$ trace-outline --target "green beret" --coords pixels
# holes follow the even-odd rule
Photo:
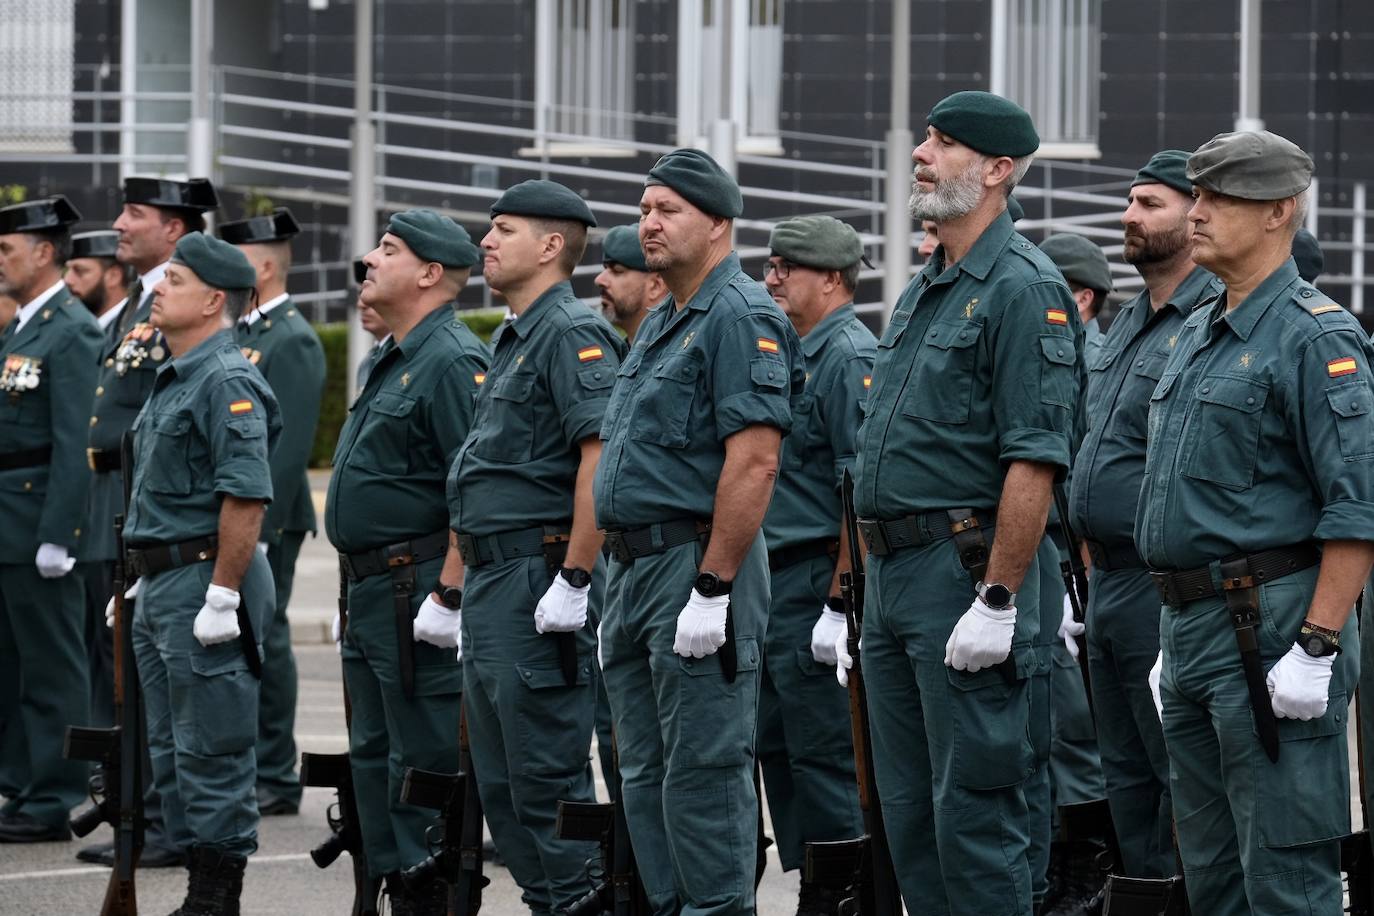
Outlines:
[[[1040,141],[1029,113],[1010,100],[985,91],[960,91],[947,97],[935,105],[927,119],[929,125],[980,153],[993,156],[1021,157],[1033,154],[1039,147]]]
[[[1066,280],[1079,286],[1105,293],[1110,291],[1113,285],[1107,259],[1101,248],[1093,242],[1079,235],[1065,233],[1051,236],[1043,241],[1039,246],[1061,272]]]
[[[530,179],[514,185],[507,189],[490,208],[490,215],[494,217],[500,214],[552,219],[578,221],[589,227],[595,227],[597,223],[585,201],[576,192],[557,182],[540,179]]]
[[[768,245],[774,254],[802,266],[823,270],[844,270],[863,259],[863,247],[858,233],[849,225],[829,216],[805,216],[781,221],[771,230]]]
[[[427,262],[435,262],[449,268],[471,268],[481,261],[481,251],[472,241],[466,230],[451,219],[430,209],[414,209],[393,214],[385,230],[403,240],[416,256]]]
[[[1192,195],[1192,185],[1186,173],[1187,162],[1190,154],[1183,150],[1165,149],[1154,154],[1146,164],[1137,173],[1130,187],[1144,184],[1157,183],[1166,185],[1188,196]]]
[[[1242,131],[1219,134],[1198,148],[1187,160],[1187,177],[1192,184],[1213,192],[1237,198],[1266,201],[1283,199],[1298,194],[1310,185],[1314,167],[1311,157],[1294,143],[1269,131]]]
[[[638,237],[638,229],[636,225],[623,225],[609,229],[603,240],[603,264],[615,263],[636,271],[645,272],[649,271]]]
[[[1305,228],[1299,228],[1292,242],[1291,253],[1301,278],[1309,283],[1313,282],[1324,271],[1324,254],[1317,239]]]
[[[743,212],[742,194],[736,180],[722,169],[712,157],[698,149],[682,148],[664,155],[650,170],[645,183],[646,187],[660,185],[668,187],[709,215],[732,219],[738,218]]]
[[[1014,196],[1009,196],[1007,200],[1007,212],[1013,223],[1020,221],[1025,215],[1024,208]]]
[[[244,254],[235,246],[201,232],[192,232],[182,236],[177,243],[171,261],[186,266],[208,286],[224,290],[250,289],[256,286],[256,273]]]

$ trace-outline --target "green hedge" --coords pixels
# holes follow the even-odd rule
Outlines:
[[[341,429],[348,412],[347,392],[348,380],[356,368],[349,365],[347,346],[347,323],[314,324],[324,350],[327,373],[319,420],[311,456],[311,467],[328,467]],[[459,313],[459,317],[486,343],[500,322],[503,312],[486,310]]]

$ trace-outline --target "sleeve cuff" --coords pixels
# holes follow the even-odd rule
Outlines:
[[[599,436],[605,412],[609,402],[609,396],[580,402],[565,414],[562,420],[562,426],[570,442],[576,443],[588,438]]]
[[[785,435],[792,429],[792,417],[788,399],[781,395],[770,396],[747,392],[728,396],[716,405],[716,428],[718,440],[723,441],[730,436],[749,426],[764,425],[775,427]]]
[[[269,504],[273,497],[270,481],[263,478],[261,464],[255,460],[249,459],[241,461],[229,461],[221,464],[216,468],[215,483],[215,491],[217,495],[249,500],[261,500]]]
[[[1345,540],[1374,541],[1374,503],[1360,500],[1342,500],[1326,504],[1321,513],[1313,537],[1320,541]]]
[[[1069,438],[1067,433],[1052,430],[1029,428],[1007,430],[1001,437],[1000,461],[1005,465],[1018,461],[1027,461],[1053,465],[1060,469],[1059,478],[1063,477],[1069,466]]]

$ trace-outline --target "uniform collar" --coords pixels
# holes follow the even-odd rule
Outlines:
[[[699,288],[686,305],[686,309],[697,310],[707,310],[718,291],[741,269],[738,255],[732,251],[706,276]]]
[[[60,280],[45,290],[32,300],[19,308],[16,314],[18,323],[14,328],[14,333],[18,333],[49,300],[64,288],[64,281]]]
[[[1196,266],[1179,284],[1161,307],[1159,313],[1170,308],[1186,318],[1207,300],[1202,294],[1215,278],[1207,269]],[[1150,304],[1150,295],[1147,287],[1121,306],[1117,320],[1121,320],[1121,316],[1132,315],[1138,310],[1143,310],[1144,317],[1141,321],[1142,326],[1150,320],[1155,313]]]
[[[1240,306],[1228,313],[1223,313],[1220,320],[1225,321],[1233,332],[1243,341],[1247,341],[1254,328],[1271,305],[1299,279],[1295,261],[1290,257],[1261,283]],[[1217,308],[1225,308],[1226,293],[1217,300]]]
[[[170,259],[153,268],[145,274],[141,275],[138,279],[140,286],[140,297],[138,303],[134,304],[135,311],[151,296],[154,287],[164,278]]]
[[[522,340],[527,338],[534,326],[538,323],[540,315],[554,302],[566,296],[573,297],[573,290],[570,281],[564,280],[552,285],[537,297],[525,310],[522,314],[514,319],[509,325]]]
[[[984,231],[956,267],[980,280],[986,280],[1014,231],[1012,220],[1007,212],[1003,211]],[[932,281],[945,272],[944,245],[940,244],[922,272]]]
[[[188,352],[167,361],[158,367],[157,375],[160,379],[164,374],[173,375],[179,378],[187,378],[196,372],[198,368],[222,348],[235,346],[228,329],[224,329],[215,333]]]
[[[454,318],[454,303],[449,301],[436,308],[423,318],[410,332],[403,341],[389,349],[387,352],[399,349],[406,359],[411,358],[433,332],[447,321]]]
[[[127,297],[113,307],[99,316],[95,316],[100,328],[104,330],[117,320],[129,302]]]
[[[804,354],[808,359],[814,357],[822,348],[829,339],[837,331],[854,317],[854,311],[852,301],[836,309],[820,321],[801,341]]]
[[[283,293],[265,303],[260,304],[257,308],[249,312],[240,322],[246,326],[250,327],[274,309],[284,303],[289,299],[289,293]]]

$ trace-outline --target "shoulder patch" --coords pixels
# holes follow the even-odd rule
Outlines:
[[[1062,309],[1050,308],[1045,311],[1045,319],[1047,323],[1055,325],[1067,325],[1068,321],[1068,315],[1066,311]]]
[[[1357,363],[1353,357],[1342,357],[1327,361],[1327,369],[1329,377],[1334,378],[1357,373],[1358,368]]]
[[[581,348],[577,351],[578,361],[584,363],[604,359],[604,352],[602,347],[598,345],[593,345]]]
[[[244,399],[231,402],[229,405],[229,413],[234,416],[239,416],[253,412],[253,403],[249,400]]]
[[[757,337],[757,349],[761,352],[776,354],[779,353],[779,345],[776,340],[764,337]]]

